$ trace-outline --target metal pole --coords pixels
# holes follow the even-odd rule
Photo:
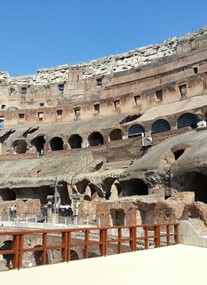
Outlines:
[[[57,211],[56,212],[57,208],[56,210],[57,200],[57,177],[55,177],[54,190],[54,212],[56,215]]]

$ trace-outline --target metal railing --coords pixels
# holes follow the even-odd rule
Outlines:
[[[103,256],[125,252],[129,252],[151,248],[173,245],[178,243],[178,226],[177,222],[172,224],[153,224],[130,226],[124,226],[83,228],[50,230],[36,230],[8,231],[0,232],[0,254],[3,258],[5,267],[0,267],[2,269],[13,269],[40,265],[44,265],[50,263],[68,262],[74,259],[88,258],[96,256]]]

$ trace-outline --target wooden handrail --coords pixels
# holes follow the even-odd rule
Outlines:
[[[143,249],[148,249],[151,243],[154,247],[167,246],[178,243],[178,223],[173,223],[171,224],[151,224],[128,226],[95,227],[62,229],[46,230],[35,230],[13,231],[8,231],[0,232],[1,240],[3,235],[7,241],[10,236],[11,238],[11,244],[7,250],[5,247],[0,248],[0,254],[4,257],[12,256],[11,263],[12,261],[12,268],[22,268],[23,266],[24,253],[31,252],[39,252],[41,257],[41,264],[44,265],[48,262],[47,257],[47,251],[59,249],[61,253],[61,262],[69,262],[71,258],[71,250],[78,248],[83,252],[83,258],[89,258],[90,256],[89,251],[91,247],[98,247],[99,249],[100,256],[105,256],[110,254],[108,249],[112,246],[117,245],[117,253],[124,253],[123,246],[128,248],[128,251],[134,251],[139,250],[140,242]],[[38,247],[28,248],[25,246],[27,237],[31,240],[33,235],[43,242]],[[58,241],[51,245],[51,238],[58,239]],[[112,228],[116,233],[111,234]],[[140,230],[142,234],[140,235],[138,230]]]

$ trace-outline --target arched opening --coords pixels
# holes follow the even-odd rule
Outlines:
[[[177,128],[181,128],[183,127],[190,126],[192,129],[197,128],[197,122],[198,120],[196,115],[190,113],[186,113],[182,115],[178,118],[177,127]]]
[[[103,182],[103,186],[104,190],[106,193],[105,197],[107,201],[108,199],[111,200],[118,199],[121,191],[119,182],[117,179],[109,177],[110,178],[106,178]]]
[[[151,133],[152,131],[152,134],[163,132],[168,131],[170,130],[170,126],[169,122],[163,119],[161,119],[157,120],[157,121],[153,123]]]
[[[174,152],[175,161],[176,160],[184,153],[185,149],[181,149]]]
[[[16,194],[13,190],[9,189],[2,189],[0,192],[0,197],[1,197],[3,201],[11,201],[16,200]]]
[[[103,145],[103,136],[98,132],[94,132],[90,134],[88,138],[89,144],[90,146],[94,146]]]
[[[145,133],[145,130],[143,126],[139,124],[134,124],[136,125],[131,126],[128,131],[128,138],[137,137],[143,136],[142,135],[142,133]]]
[[[120,183],[122,187],[122,196],[126,196],[141,195],[148,195],[148,187],[146,183],[142,180],[137,178],[135,178],[125,181],[121,181]]]
[[[51,139],[50,144],[51,150],[54,151],[63,150],[63,142],[62,138],[58,137],[55,137]]]
[[[37,266],[42,265],[42,256],[43,252],[41,251],[34,251],[34,256],[35,262]],[[48,264],[48,253],[46,253],[46,264]],[[33,248],[37,248],[41,247],[41,245],[37,245]]]
[[[9,250],[13,249],[13,242],[11,240],[8,240],[4,241],[3,247],[2,245],[0,248],[0,250],[3,251]],[[13,254],[3,254],[3,257],[6,261],[6,265],[8,268],[12,268],[12,264]]]
[[[40,155],[44,153],[44,145],[46,141],[45,140],[43,135],[41,136],[39,136],[35,138],[31,141],[31,144],[35,146],[36,148],[36,150]]]
[[[71,148],[72,149],[77,148],[81,148],[82,142],[82,137],[77,134],[73,134],[75,135],[71,135],[68,141]]]
[[[122,131],[119,129],[115,129],[111,131],[109,136],[109,140],[111,141],[120,140],[122,139]]]
[[[91,201],[91,189],[87,184],[84,194],[84,200]]]
[[[130,115],[126,116],[124,119],[123,118],[121,122],[120,120],[120,124],[124,124],[130,122],[131,122],[139,118],[140,116],[141,118],[141,114],[132,114],[134,115]]]
[[[183,154],[185,151],[189,146],[188,144],[180,144],[173,146],[171,149],[171,150],[174,156],[174,160],[176,160],[180,158]]]
[[[200,201],[206,203],[207,203],[207,176],[198,172],[194,172],[188,174],[185,184],[184,189],[186,189],[189,191],[194,191],[195,195],[195,201]]]
[[[27,148],[27,144],[25,140],[17,140],[13,142],[12,145],[13,148],[15,153],[20,154],[26,153]]]
[[[70,260],[75,260],[79,259],[79,257],[76,251],[72,250],[70,252]]]

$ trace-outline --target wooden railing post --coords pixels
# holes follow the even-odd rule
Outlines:
[[[174,226],[174,239],[176,244],[180,243],[179,242],[178,228],[179,226],[180,225],[176,224]]]
[[[15,251],[15,253],[12,259],[12,265],[13,269],[15,269],[19,268],[19,243],[20,235],[14,235],[13,238],[13,248]]]
[[[71,259],[71,231],[68,232],[68,236],[67,251],[67,261],[70,261]]]
[[[122,251],[122,240],[121,242],[122,236],[122,228],[118,228],[118,253],[121,253]]]
[[[42,252],[42,265],[45,265],[47,262],[47,233],[43,233],[42,240],[43,251]]]
[[[136,227],[134,226],[130,228],[130,247],[131,251],[136,251]]]
[[[149,245],[148,234],[148,226],[145,226],[144,228],[144,232],[145,234],[144,239],[145,249],[148,249]]]
[[[89,230],[85,230],[85,243],[84,254],[84,258],[88,258],[89,256]]]
[[[154,228],[154,235],[155,237],[154,236],[155,247],[160,247],[160,226],[159,225],[155,225]]]
[[[100,250],[100,255],[102,256],[106,256],[106,230],[104,229],[100,229],[100,234],[99,232],[100,236],[99,235],[100,244],[99,248]]]
[[[20,235],[19,244],[19,258],[18,267],[19,269],[22,268],[23,258],[24,245],[24,241],[25,235],[23,234]]]
[[[68,253],[68,232],[63,232],[62,235],[62,245],[64,246],[62,250],[62,260],[63,262],[67,261]]]

